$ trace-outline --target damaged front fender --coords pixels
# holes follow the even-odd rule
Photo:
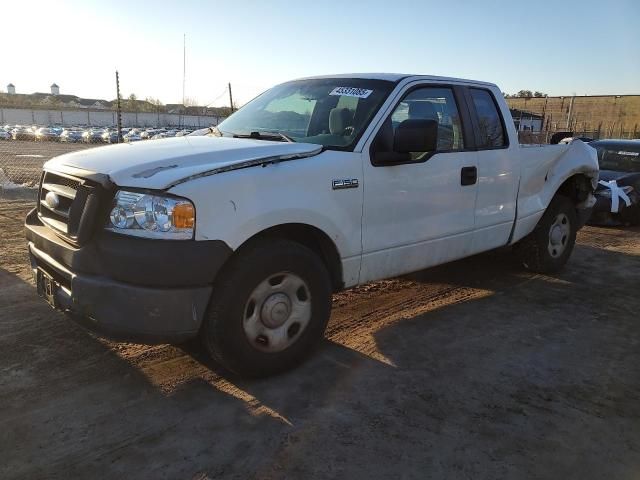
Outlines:
[[[512,242],[515,242],[530,233],[536,225],[553,198],[568,180],[576,176],[580,176],[588,182],[583,197],[579,199],[576,207],[583,210],[591,208],[595,202],[593,195],[598,183],[599,171],[597,153],[595,149],[581,141],[577,140],[567,145],[543,145],[521,146],[521,178],[518,196],[518,212]]]

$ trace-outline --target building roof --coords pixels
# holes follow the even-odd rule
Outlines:
[[[11,83],[10,83],[6,86],[9,87],[15,87],[15,85]]]
[[[518,120],[519,118],[538,119],[542,119],[543,115],[535,113],[530,111],[512,108],[510,108],[510,113],[514,120]]]
[[[59,88],[59,86],[55,83],[54,83],[50,86],[53,87]]]

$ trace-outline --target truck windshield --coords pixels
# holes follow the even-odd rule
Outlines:
[[[319,144],[330,149],[349,150],[353,148],[370,121],[394,86],[391,81],[350,78],[327,78],[294,81],[276,86],[257,97],[217,126],[218,135],[270,140],[292,141]]]

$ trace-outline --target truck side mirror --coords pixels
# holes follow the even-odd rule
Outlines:
[[[406,120],[400,123],[394,132],[391,120],[389,117],[383,124],[371,147],[371,159],[374,166],[385,166],[401,164],[412,162],[411,152],[435,152],[437,148],[438,124],[436,120],[418,119]]]
[[[431,152],[437,149],[438,124],[436,120],[421,119],[408,119],[400,123],[397,128],[394,135],[393,151],[399,153],[422,152]]]

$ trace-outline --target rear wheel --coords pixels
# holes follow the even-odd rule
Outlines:
[[[570,199],[561,195],[556,195],[533,231],[514,246],[514,250],[526,268],[539,273],[551,273],[559,270],[566,264],[574,248],[577,231],[577,217],[574,204]]]
[[[213,359],[229,370],[243,376],[257,377],[271,375],[293,367],[301,362],[313,349],[322,338],[330,314],[331,304],[331,282],[326,267],[314,252],[300,244],[284,239],[266,239],[242,249],[221,272],[220,280],[216,282],[201,334],[203,342]]]

